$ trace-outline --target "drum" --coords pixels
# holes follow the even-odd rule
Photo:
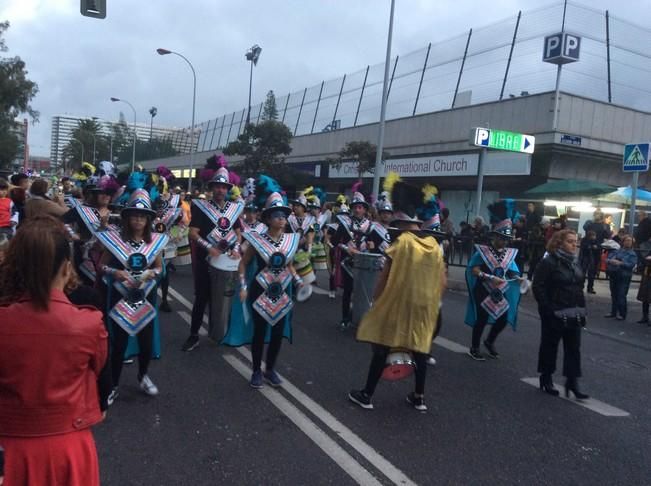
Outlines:
[[[177,255],[177,246],[174,242],[170,241],[166,246],[163,251],[162,256],[165,260],[170,260],[176,257]]]
[[[313,292],[313,287],[310,285],[305,284],[297,292],[296,298],[297,302],[301,303],[305,302],[312,296]]]
[[[326,253],[325,247],[323,243],[314,243],[312,246],[312,262],[314,270],[318,271],[321,270],[327,270],[328,268]]]
[[[352,269],[353,277],[353,292],[352,301],[353,311],[352,320],[354,324],[358,324],[361,320],[363,315],[371,308],[373,293],[375,288],[376,282],[383,265],[384,257],[378,254],[360,252],[353,255],[353,261]]]
[[[294,258],[294,265],[295,269],[298,274],[303,280],[306,285],[312,284],[316,279],[312,266],[310,259],[310,255],[305,251],[297,252]]]
[[[225,254],[221,254],[217,257],[208,257],[208,259],[210,266],[218,270],[229,272],[234,272],[238,271],[239,264],[240,262],[240,258],[234,259],[229,256]]]
[[[382,374],[382,378],[389,381],[394,381],[406,378],[414,372],[416,366],[411,355],[407,350],[401,349],[392,349],[387,357],[386,364]]]
[[[176,255],[172,263],[177,266],[189,265],[191,262],[191,251],[188,236],[189,228],[175,224],[170,231],[170,238],[176,243],[177,247]]]
[[[213,267],[209,269],[210,280],[211,304],[209,307],[209,328],[208,332],[210,339],[218,343],[222,340],[227,331],[230,317],[232,300],[238,285],[238,275],[237,271],[229,271],[219,270]]]

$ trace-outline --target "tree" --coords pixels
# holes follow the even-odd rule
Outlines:
[[[292,137],[291,130],[283,123],[273,120],[266,120],[257,125],[248,124],[241,135],[234,142],[230,142],[223,152],[227,155],[240,155],[245,157],[240,172],[243,177],[256,177],[262,172],[278,179],[283,173],[285,156],[291,153],[292,149],[290,145]]]
[[[20,58],[16,57],[0,57],[0,168],[8,168],[16,157],[18,150],[18,139],[14,130],[16,125],[14,121],[20,114],[25,113],[29,114],[33,122],[37,122],[39,114],[31,105],[32,100],[38,92],[38,85],[27,78],[28,72],[25,68],[25,64]],[[0,22],[0,53],[9,51],[2,36],[10,26],[8,21]]]
[[[338,169],[344,161],[355,161],[359,180],[361,180],[363,174],[367,172],[374,173],[377,150],[377,146],[367,141],[353,141],[346,144],[344,148],[339,152],[337,157],[327,159],[328,164]],[[384,151],[382,154],[382,160],[385,160],[391,155]]]
[[[263,121],[274,120],[278,120],[278,113],[275,96],[275,95],[272,89],[267,93],[265,102],[263,108],[262,119]]]

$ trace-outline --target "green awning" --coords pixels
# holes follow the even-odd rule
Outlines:
[[[550,197],[561,199],[565,196],[575,198],[578,196],[592,197],[598,195],[611,193],[617,189],[616,187],[606,184],[598,182],[572,179],[557,180],[549,181],[524,192],[524,195],[531,196],[535,196],[539,198]]]

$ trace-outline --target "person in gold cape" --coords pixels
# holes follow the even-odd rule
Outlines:
[[[425,411],[424,394],[428,355],[437,323],[441,298],[447,284],[447,279],[442,250],[433,234],[420,228],[422,221],[428,219],[426,188],[422,190],[398,180],[392,186],[392,197],[395,217],[391,224],[392,243],[386,251],[387,260],[375,289],[373,306],[363,318],[357,332],[358,341],[372,343],[373,354],[365,387],[360,390],[352,390],[349,394],[349,400],[365,409],[373,409],[371,399],[386,364],[386,359],[392,349],[410,350],[416,364],[415,375],[415,391],[407,395],[407,401],[418,411]],[[391,174],[387,178],[397,178]]]

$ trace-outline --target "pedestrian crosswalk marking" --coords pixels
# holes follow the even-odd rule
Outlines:
[[[450,351],[461,354],[466,354],[469,349],[467,346],[463,346],[455,342],[440,336],[437,336],[434,341],[434,345],[435,344],[442,347]]]
[[[187,326],[191,325],[191,317],[189,313],[184,311],[178,311],[178,315],[189,325]],[[208,333],[204,327],[200,327],[199,330],[199,335],[202,336],[208,336]],[[204,323],[207,324],[207,320],[204,316]]]
[[[593,398],[591,398],[584,400],[577,400],[573,398],[566,398],[562,393],[558,395],[562,399],[581,406],[588,409],[605,416],[614,417],[622,417],[629,416],[629,413],[616,407],[612,406]],[[539,377],[527,377],[520,380],[535,387],[539,387]],[[562,392],[564,390],[558,390]]]

